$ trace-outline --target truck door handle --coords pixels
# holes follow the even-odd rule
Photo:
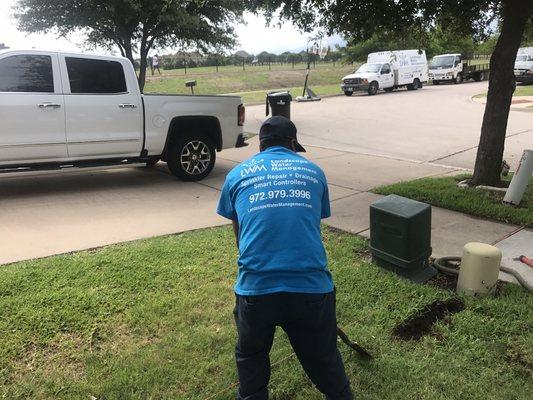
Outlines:
[[[125,108],[129,108],[133,109],[137,107],[135,104],[127,103],[122,103],[118,105],[118,107],[123,109]]]
[[[37,104],[38,108],[44,109],[51,108],[56,109],[61,107],[61,105],[60,104],[52,103],[41,103]]]

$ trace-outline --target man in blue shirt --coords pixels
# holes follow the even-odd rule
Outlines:
[[[241,400],[268,400],[268,384],[270,376],[270,363],[269,356],[276,326],[281,326],[288,336],[294,350],[307,375],[328,400],[348,400],[353,398],[340,354],[337,348],[335,293],[320,232],[320,220],[330,216],[329,196],[326,177],[320,168],[295,152],[306,151],[297,141],[295,125],[286,117],[274,116],[265,121],[260,130],[260,153],[235,167],[227,176],[222,191],[217,211],[221,215],[232,220],[239,250],[238,275],[235,287],[236,303],[234,314],[238,332],[236,359],[240,385],[237,397]]]

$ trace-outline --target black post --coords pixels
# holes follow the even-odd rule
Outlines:
[[[306,93],[306,92],[308,81],[309,74],[310,70],[311,58],[309,52],[308,55],[308,59],[306,75],[304,85],[302,97],[305,97]]]
[[[184,64],[185,72],[185,76],[187,73],[187,63],[185,60]]]
[[[215,58],[216,67],[216,71],[218,74],[219,70],[218,57]]]
[[[245,61],[243,58],[242,67],[243,71],[245,71]]]

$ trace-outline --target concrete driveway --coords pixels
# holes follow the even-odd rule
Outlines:
[[[485,90],[486,83],[453,86],[425,87],[422,91],[361,96],[328,98],[316,103],[295,104],[293,108],[294,119],[300,130],[301,142],[307,145],[307,155],[324,169],[329,179],[333,212],[330,224],[350,231],[364,234],[368,227],[368,205],[378,197],[368,191],[379,185],[415,178],[453,173],[460,167],[472,167],[484,107],[469,100],[471,95]],[[91,171],[76,171],[47,174],[0,176],[0,264],[95,247],[142,238],[225,224],[226,220],[217,216],[214,211],[225,175],[237,163],[251,156],[257,149],[257,139],[252,139],[250,147],[220,152],[214,172],[201,183],[183,183],[170,175],[163,163],[153,168],[127,168]],[[507,156],[511,161],[516,159],[524,147],[533,147],[533,113],[511,112]],[[479,232],[490,232],[490,237],[480,236],[479,240],[490,242],[510,233],[515,227],[478,220]],[[248,120],[246,131],[256,132],[264,116],[264,105],[247,108]],[[474,221],[468,219],[455,225],[456,230],[468,231]],[[442,213],[441,220],[450,221],[449,214]],[[460,238],[454,238],[456,247],[463,243]]]

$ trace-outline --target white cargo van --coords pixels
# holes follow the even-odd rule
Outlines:
[[[527,47],[518,49],[517,55],[514,67],[515,78],[517,82],[528,83],[533,83],[533,47]]]
[[[373,95],[377,93],[380,88],[386,91],[391,91],[397,88],[405,86],[409,90],[414,90],[422,88],[423,83],[428,81],[428,68],[425,50],[399,50],[397,51],[387,51],[370,53],[367,58],[367,63],[363,64],[358,70],[353,73],[342,78],[341,88],[346,95],[350,96],[356,91],[367,91],[369,95]]]
[[[460,53],[453,53],[451,54],[443,54],[433,57],[429,65],[429,80],[430,78],[435,86],[443,82],[451,82],[456,84],[460,84],[465,80],[472,79],[476,81],[482,81],[488,76],[490,67],[488,62],[486,62],[464,58]]]

